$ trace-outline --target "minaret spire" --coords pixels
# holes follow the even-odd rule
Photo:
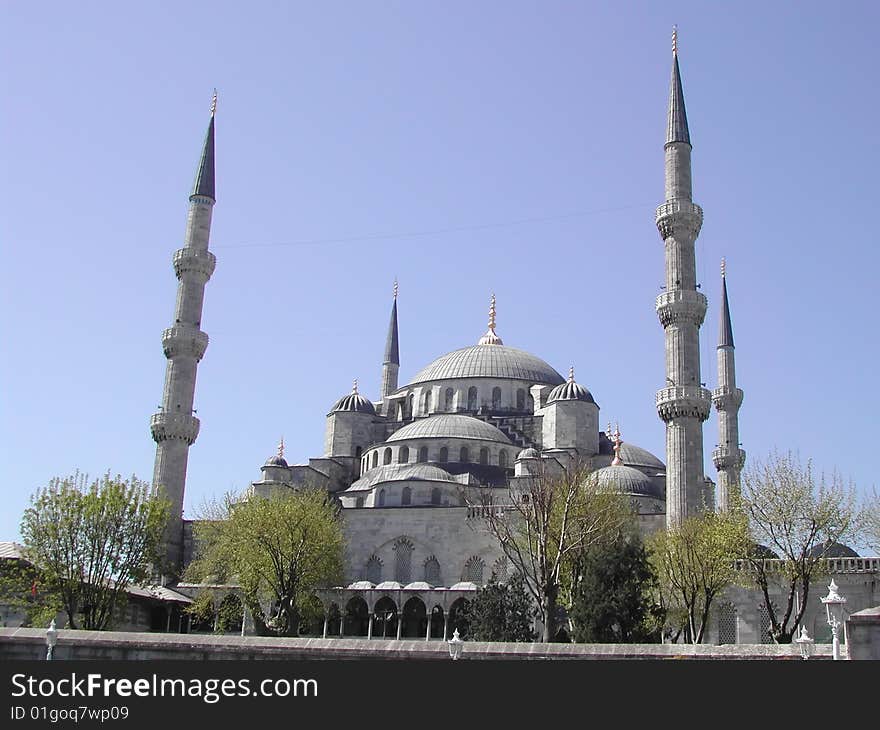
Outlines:
[[[739,491],[740,475],[745,459],[745,453],[739,446],[738,414],[743,398],[743,391],[736,386],[734,344],[726,280],[726,264],[722,258],[722,302],[720,320],[720,335],[717,349],[718,367],[718,387],[712,392],[712,400],[718,414],[718,444],[711,455],[718,474],[718,511],[726,511],[730,508],[733,496]]]
[[[708,418],[711,394],[701,384],[699,332],[707,307],[706,297],[697,290],[695,252],[695,242],[702,224],[703,210],[692,202],[691,167],[691,147],[679,66],[677,29],[673,33],[672,75],[667,116],[667,132],[665,146],[665,201],[656,211],[656,223],[665,247],[665,291],[656,299],[656,310],[665,334],[666,386],[657,392],[656,401],[659,416],[666,423],[667,491],[667,526],[674,527],[689,515],[700,511],[704,503],[703,435],[702,424]]]
[[[393,300],[383,362],[382,375],[381,398],[385,399],[398,388],[399,357],[397,301],[399,289],[397,279],[395,278],[393,290]]]
[[[208,249],[212,212],[215,201],[214,152],[214,119],[216,108],[216,91],[211,104],[211,115],[189,204],[184,247],[173,254],[173,265],[179,282],[173,324],[162,333],[162,345],[167,361],[165,383],[160,410],[151,417],[151,434],[157,445],[153,482],[153,490],[171,501],[171,511],[164,538],[166,569],[174,575],[180,570],[183,560],[183,526],[182,519],[188,450],[198,436],[200,423],[193,409],[197,367],[208,345],[208,335],[200,329],[205,287],[214,270],[217,259]]]
[[[503,345],[501,338],[495,333],[496,323],[496,298],[494,293],[492,293],[490,302],[488,328],[486,334],[482,336],[478,342],[479,345]]]

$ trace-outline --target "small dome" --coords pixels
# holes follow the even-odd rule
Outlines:
[[[612,465],[594,471],[590,478],[597,480],[598,487],[609,489],[621,494],[643,496],[665,499],[665,495],[649,476],[635,468],[624,465]]]
[[[431,586],[427,583],[423,581],[418,581],[407,584],[404,589],[411,590],[430,590]]]
[[[417,420],[399,429],[388,438],[387,443],[411,439],[436,438],[447,438],[468,439],[498,442],[509,445],[510,441],[499,429],[492,425],[474,417],[462,415],[437,415]]]
[[[397,590],[402,588],[401,584],[396,581],[384,581],[375,586],[375,590]]]
[[[540,454],[536,448],[529,447],[520,451],[516,456],[516,460],[526,459],[530,459],[540,458]]]
[[[365,413],[371,415],[375,415],[375,409],[372,403],[366,398],[357,392],[357,380],[355,380],[352,391],[338,400],[331,409],[331,413],[336,412],[352,412]]]
[[[346,491],[359,491],[369,489],[378,484],[397,481],[412,481],[455,482],[454,478],[446,471],[436,466],[425,463],[417,463],[415,464],[393,464],[380,466],[369,470],[359,479],[354,482]]]
[[[288,464],[284,457],[276,454],[268,458],[263,466],[272,467],[276,467],[289,468]]]
[[[833,558],[856,558],[861,556],[851,548],[838,542],[833,542],[829,540],[816,545],[810,550],[810,557]]]
[[[365,580],[360,580],[362,581],[357,581],[349,585],[347,589],[354,590],[370,590],[374,588],[374,584],[372,582]]]
[[[451,586],[450,590],[467,590],[476,591],[477,587],[475,583],[467,581],[462,581],[464,582],[459,582]]]
[[[550,393],[547,400],[548,404],[553,402],[577,400],[595,404],[595,400],[587,388],[575,382],[573,369],[571,367],[568,380],[554,388]]]

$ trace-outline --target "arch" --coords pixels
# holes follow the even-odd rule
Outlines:
[[[508,564],[508,560],[506,556],[501,556],[494,562],[492,570],[492,574],[498,582],[506,582],[509,576]]]
[[[535,405],[534,398],[530,392],[527,396],[527,410],[530,412],[534,412]]]
[[[412,499],[412,487],[406,486],[402,489],[401,502],[401,506],[407,506],[411,505]]]
[[[430,616],[430,633],[428,634],[428,638],[443,638],[444,624],[444,612],[442,607],[438,604],[433,607]]]
[[[772,625],[771,624],[769,612],[767,606],[763,603],[758,606],[758,641],[762,644],[768,644],[773,643],[771,632]]]
[[[386,494],[385,489],[380,489],[378,496],[378,507],[384,507],[386,500]]]
[[[519,411],[524,411],[526,403],[526,394],[524,389],[518,389],[516,392],[516,409]]]
[[[499,410],[501,407],[501,388],[496,386],[492,390],[492,410]]]
[[[357,446],[356,449],[355,453],[355,457],[356,459],[360,459],[363,450],[361,446]]]
[[[412,555],[414,547],[412,542],[407,537],[400,537],[395,542],[393,549],[395,556],[395,580],[402,585],[410,584],[412,571],[411,567]]]
[[[463,446],[460,450],[459,461],[463,463],[467,463],[470,459],[469,455],[469,451],[467,447]]]
[[[350,636],[367,636],[368,632],[369,618],[369,611],[366,601],[360,596],[354,596],[347,603],[344,617],[343,630],[344,634]]]
[[[384,450],[383,460],[383,464],[386,465],[391,464],[392,456],[392,451],[390,447]]]
[[[196,613],[190,614],[190,633],[202,633],[214,631],[216,614],[216,608],[213,599],[209,599],[206,603],[200,605],[200,610]]]
[[[476,386],[472,386],[468,389],[467,402],[467,411],[476,411],[478,406],[478,391]]]
[[[414,394],[410,393],[407,399],[407,413],[409,418],[413,418],[415,416],[414,409]]]
[[[428,462],[428,446],[423,446],[419,448],[417,460],[419,462]]]
[[[334,602],[335,603],[331,603],[327,611],[327,636],[335,636],[339,635],[341,627],[340,623],[344,619],[338,604]]]
[[[447,413],[453,411],[454,405],[454,389],[450,387],[445,389],[444,400],[444,409]]]
[[[430,389],[425,392],[423,402],[423,411],[425,415],[428,415],[432,407],[432,392]]]
[[[443,446],[440,450],[439,455],[439,463],[446,463],[448,460],[448,447]]]
[[[489,461],[489,451],[487,447],[481,447],[479,454],[479,462],[484,465],[488,465]]]
[[[441,491],[437,486],[431,490],[431,505],[441,505]]]
[[[463,640],[469,638],[469,624],[467,619],[468,609],[471,602],[462,597],[452,603],[449,609],[449,632],[451,636],[456,628],[458,629],[459,635]]]
[[[356,505],[355,503],[356,508],[363,508],[364,506],[364,498],[362,497],[357,497],[356,500]]]
[[[382,569],[383,565],[381,559],[374,554],[367,561],[365,565],[364,574],[365,579],[375,584],[382,582]]]
[[[390,638],[396,638],[398,617],[397,612],[397,607],[393,600],[388,596],[383,596],[376,604],[373,612],[375,617],[374,626],[374,637]]]
[[[498,460],[499,466],[502,468],[507,468],[508,464],[508,456],[507,451],[503,449],[499,451]]]
[[[472,582],[478,585],[482,585],[485,567],[484,561],[478,555],[473,555],[466,561],[462,575],[462,580]]]
[[[379,455],[378,450],[373,452],[372,459],[372,467],[375,467],[374,468],[378,466],[378,461]]]
[[[402,611],[402,623],[401,636],[409,638],[419,637],[420,638],[426,636],[427,624],[427,610],[425,605],[421,598],[417,596],[412,596],[404,605]]]
[[[398,452],[398,463],[408,463],[409,459],[409,446],[402,446]]]
[[[437,560],[435,556],[431,556],[424,562],[424,579],[429,585],[434,586],[440,585],[442,581],[439,561]]]
[[[719,604],[717,612],[718,632],[718,644],[737,644],[737,611],[735,605],[729,601]]]

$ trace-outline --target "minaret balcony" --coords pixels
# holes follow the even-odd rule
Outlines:
[[[673,199],[662,204],[656,209],[655,220],[659,232],[664,241],[670,237],[684,237],[694,241],[700,232],[703,220],[703,212],[701,207],[689,201]]]
[[[712,450],[712,460],[717,470],[730,469],[742,469],[746,456],[746,452],[739,448],[732,448],[725,446],[719,446]]]
[[[194,443],[198,435],[200,427],[199,419],[189,414],[179,413],[168,413],[161,411],[156,413],[151,417],[150,426],[153,439],[158,443],[173,439],[181,440],[190,445]]]
[[[661,419],[666,422],[679,418],[697,418],[703,422],[707,419],[710,411],[711,395],[710,391],[700,386],[676,386],[662,389],[657,392],[655,399],[657,410]]]
[[[173,256],[173,263],[178,280],[185,273],[195,273],[206,282],[212,275],[216,265],[216,257],[209,251],[186,247],[175,252]]]
[[[743,400],[744,395],[742,389],[724,386],[716,388],[712,392],[712,401],[717,411],[733,411],[738,410]]]
[[[175,326],[162,331],[162,344],[165,355],[169,359],[179,356],[188,356],[200,361],[206,351],[209,341],[207,333],[191,327],[181,326]]]
[[[689,323],[700,326],[703,322],[707,309],[707,297],[699,291],[691,290],[675,290],[665,292],[659,295],[656,300],[656,310],[661,323],[664,328],[674,324]]]

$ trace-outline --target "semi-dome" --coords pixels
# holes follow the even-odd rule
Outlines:
[[[498,442],[509,445],[510,441],[507,436],[496,427],[479,419],[470,416],[445,414],[433,416],[415,421],[397,430],[388,438],[387,442],[429,438],[444,438],[467,439]]]
[[[330,413],[337,412],[355,412],[375,415],[375,409],[371,401],[358,393],[357,386],[357,380],[355,380],[352,392],[344,396],[337,401],[332,408]]]
[[[369,489],[378,484],[397,481],[426,481],[455,482],[454,477],[441,468],[427,463],[417,463],[415,464],[393,464],[376,467],[370,470],[352,484],[347,491],[357,491]]]
[[[564,378],[547,363],[538,357],[522,350],[498,344],[478,344],[448,353],[438,358],[414,376],[410,383],[415,384],[426,382],[465,378],[497,378],[522,380],[552,385],[564,383]]]
[[[635,468],[624,465],[613,465],[596,470],[590,478],[595,479],[599,488],[604,488],[622,494],[644,496],[664,499],[665,495],[649,476]]]
[[[547,400],[548,404],[553,402],[562,401],[571,401],[576,400],[595,404],[595,400],[589,390],[585,387],[575,382],[573,369],[571,367],[568,380],[560,385],[556,386],[550,393]]]

